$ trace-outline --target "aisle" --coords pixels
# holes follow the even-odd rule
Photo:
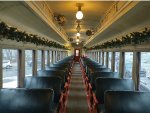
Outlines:
[[[79,63],[75,63],[73,68],[72,75],[71,84],[69,93],[68,100],[66,108],[66,113],[88,113],[88,106],[87,102],[86,95],[84,88],[83,80],[81,70]]]

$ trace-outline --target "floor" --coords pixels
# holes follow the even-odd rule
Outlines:
[[[88,108],[87,100],[86,95],[86,93],[84,87],[82,75],[80,65],[79,63],[75,63],[72,69],[73,69],[72,73],[72,77],[69,91],[68,99],[66,107],[66,113],[89,113]]]

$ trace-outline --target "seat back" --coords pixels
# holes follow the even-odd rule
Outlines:
[[[89,79],[91,75],[91,74],[95,72],[112,72],[111,69],[107,68],[96,68],[92,70],[89,70],[88,75]]]
[[[44,77],[42,76],[53,77],[53,76],[56,77],[56,76],[61,78],[62,80],[62,86],[61,86],[63,90],[64,87],[64,83],[65,85],[66,79],[67,79],[65,75],[66,73],[64,71],[56,70],[40,70],[37,72],[37,76]]]
[[[103,72],[112,72],[110,68],[102,67],[96,67],[98,68],[94,68],[90,71],[93,72],[99,71],[100,73],[100,71]]]
[[[96,81],[95,86],[96,84],[95,90],[96,88],[95,93],[97,98],[100,103],[103,104],[104,102],[104,92],[108,90],[119,91],[125,90],[134,91],[135,89],[134,85],[133,80],[129,79],[125,79],[113,78],[97,78]]]
[[[104,113],[150,113],[150,92],[140,92],[124,91],[107,91],[105,94],[105,110],[106,112]]]
[[[55,67],[50,67],[45,71],[49,70],[47,71],[52,70],[59,71],[63,71],[63,72],[66,78],[68,75],[68,69],[64,69]]]
[[[99,77],[104,78],[102,77],[107,78],[119,78],[119,74],[116,72],[94,72],[96,73],[92,73],[90,77],[90,82],[92,86],[93,89],[95,89],[95,80]]]
[[[61,93],[61,79],[57,77],[37,77],[29,76],[25,78],[25,82],[24,87],[27,88],[31,88],[29,89],[34,88],[39,89],[43,88],[41,89],[45,88],[49,88],[54,90],[54,102],[59,102],[60,97]]]
[[[53,90],[49,89],[23,89],[19,88],[21,89],[0,89],[0,112],[3,113],[52,113],[52,109],[53,99]]]

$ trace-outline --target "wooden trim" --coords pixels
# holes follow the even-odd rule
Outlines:
[[[99,64],[101,64],[101,51],[99,51]]]
[[[139,76],[140,69],[141,57],[141,53],[139,52],[134,52],[133,55],[133,60],[132,73],[132,78],[135,84],[135,89],[138,90],[139,90],[139,84],[140,80],[139,82],[140,77],[139,79],[140,75]]]
[[[59,59],[60,56],[59,55],[60,53],[58,49],[57,52],[57,62],[58,62],[60,58]]]
[[[100,60],[99,62],[100,52],[98,50],[97,55],[97,61],[99,64]]]
[[[53,53],[53,64],[55,64],[56,60],[55,54],[56,54],[54,50]]]
[[[18,82],[17,80],[18,84],[18,87],[21,88],[24,86],[25,72],[25,50],[18,50]]]
[[[62,60],[62,51],[60,51],[60,60]]]
[[[106,52],[106,67],[109,68],[109,52]]]
[[[41,50],[41,62],[42,60],[41,65],[41,69],[44,70],[45,70],[45,51],[43,50]]]
[[[39,46],[41,45],[38,46],[34,44],[30,43],[25,42],[27,43],[20,42],[14,41],[16,40],[12,40],[2,39],[4,40],[0,41],[0,48],[5,49],[7,48],[12,49],[17,49],[32,50],[40,50],[38,49],[46,50],[55,49],[57,48],[52,48],[44,46]]]
[[[97,53],[96,61],[99,62],[98,56],[99,58],[99,52],[97,50],[96,54]]]
[[[102,52],[102,65],[104,65],[104,52]]]
[[[50,66],[50,50],[47,50],[47,66]]]
[[[53,63],[53,51],[51,49],[50,54],[51,52],[50,56],[51,62],[50,63],[50,67]]]
[[[114,73],[115,71],[115,52],[112,52],[112,56],[111,63],[111,69]]]
[[[32,52],[32,56],[33,60],[32,58],[33,66],[32,68],[33,70],[32,69],[33,73],[32,71],[33,76],[37,75],[37,50],[33,50]]]
[[[53,54],[54,56],[54,51],[51,51],[51,64],[54,64],[54,57]]]
[[[146,41],[148,42],[143,42],[142,44],[134,45],[128,45],[121,47],[116,48],[102,49],[98,49],[101,51],[116,52],[149,52],[150,50],[150,41]]]
[[[120,52],[120,56],[119,69],[119,74],[120,78],[123,78],[124,74],[124,70],[125,60],[125,53],[124,52]]]
[[[57,51],[55,51],[55,63],[57,63],[58,59]]]
[[[3,77],[2,72],[3,71],[2,64],[3,66],[2,61],[3,59],[2,58],[3,54],[2,56],[2,48],[0,48],[0,88],[2,88],[2,83],[3,85],[2,81],[3,83],[2,79]]]

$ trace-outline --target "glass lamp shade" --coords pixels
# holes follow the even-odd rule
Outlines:
[[[81,20],[83,18],[83,14],[82,11],[78,11],[76,14],[76,18],[79,20]]]
[[[80,35],[80,33],[77,33],[76,36],[79,37]]]

